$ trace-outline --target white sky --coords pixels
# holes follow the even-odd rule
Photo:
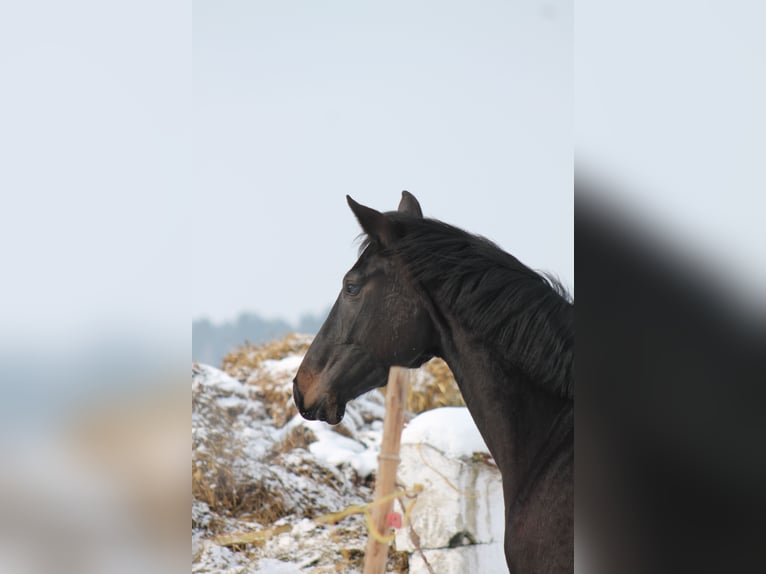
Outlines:
[[[51,331],[70,340],[130,324],[144,336],[168,328],[176,341],[189,341],[189,317],[233,318],[244,309],[295,320],[302,312],[320,312],[335,299],[341,276],[355,258],[358,229],[344,201],[345,193],[380,210],[394,208],[404,187],[419,196],[426,213],[491,238],[535,268],[553,271],[572,287],[572,139],[576,135],[579,156],[635,190],[633,203],[689,238],[717,265],[747,279],[763,297],[766,220],[766,85],[762,56],[766,51],[766,2],[739,0],[720,5],[652,0],[619,8],[603,0],[578,1],[577,38],[573,47],[571,2],[390,2],[375,8],[358,2],[194,2],[193,12],[183,0],[117,2],[36,0],[4,3],[0,9],[0,259],[2,266],[0,329],[3,344]]]
[[[417,195],[426,214],[490,238],[532,267],[553,272],[573,289],[572,188],[572,14],[569,2],[389,2],[377,5],[357,2],[194,2],[193,56],[194,138],[192,316],[223,320],[249,309],[267,317],[295,319],[305,312],[320,313],[335,300],[343,273],[355,262],[358,228],[345,202],[345,193],[378,210],[395,209],[403,188]]]

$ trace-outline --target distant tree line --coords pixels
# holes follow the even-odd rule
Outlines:
[[[310,315],[303,315],[296,325],[281,319],[264,319],[253,313],[243,313],[234,321],[216,325],[207,319],[200,319],[192,321],[192,360],[216,366],[220,365],[224,356],[232,350],[248,341],[252,343],[262,343],[271,341],[291,333],[315,334],[318,330],[330,310],[318,316]]]

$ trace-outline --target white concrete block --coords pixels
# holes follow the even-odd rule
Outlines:
[[[497,468],[480,457],[474,459],[470,450],[476,448],[486,452],[486,448],[466,410],[452,408],[430,411],[413,420],[403,434],[398,478],[400,483],[410,487],[421,483],[425,488],[419,495],[410,519],[414,529],[420,538],[420,545],[431,563],[430,555],[440,564],[438,568],[432,564],[435,573],[506,572],[503,550],[504,510],[501,477]],[[396,549],[411,552],[410,572],[427,572],[405,527],[396,532]],[[436,439],[437,430],[428,421],[461,429],[452,440],[448,429]],[[427,414],[427,420],[417,421]],[[440,449],[431,444],[437,443]]]
[[[448,549],[440,549],[424,550],[424,554],[434,573],[443,574],[508,574],[502,543],[497,543],[491,544],[481,544]],[[430,574],[420,554],[416,552],[409,557],[409,574]]]

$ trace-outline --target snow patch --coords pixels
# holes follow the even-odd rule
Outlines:
[[[421,413],[406,426],[402,434],[402,444],[414,444],[425,443],[439,450],[447,457],[470,457],[476,452],[488,453],[489,451],[467,408],[463,407],[443,407]]]
[[[211,366],[203,364],[196,364],[193,374],[192,381],[192,386],[199,385],[214,387],[225,393],[232,393],[247,397],[247,389],[241,382],[222,371]]]
[[[282,378],[287,377],[291,383],[303,359],[303,355],[291,355],[279,360],[265,360],[261,362],[260,367],[261,372],[265,373],[275,378]]]
[[[266,558],[259,561],[255,574],[302,574],[300,566],[294,563],[271,559]]]

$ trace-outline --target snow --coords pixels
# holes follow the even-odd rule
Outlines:
[[[212,386],[217,388],[223,392],[237,394],[241,396],[247,396],[247,390],[241,382],[222,371],[210,366],[198,363],[197,368],[200,376],[192,379],[193,389],[195,384]]]
[[[376,431],[370,428],[365,434],[366,441],[362,442],[341,435],[331,429],[327,424],[317,421],[304,421],[298,414],[294,421],[312,430],[317,438],[317,441],[309,445],[309,452],[326,465],[335,466],[346,464],[350,465],[360,477],[366,477],[374,473],[377,468],[377,456],[379,452],[382,432],[380,428]]]
[[[296,572],[309,569],[317,574],[335,572],[342,549],[361,556],[366,542],[366,530],[361,516],[350,516],[336,527],[320,525],[309,518],[372,501],[372,489],[364,479],[376,468],[367,461],[376,459],[381,432],[365,421],[376,422],[372,411],[379,411],[383,400],[379,394],[363,397],[348,408],[356,432],[295,416],[279,429],[277,420],[286,420],[277,403],[267,404],[253,373],[248,373],[245,384],[210,366],[196,364],[193,368],[192,454],[194,467],[206,486],[196,491],[204,499],[207,492],[217,493],[210,504],[195,498],[192,508],[192,571],[198,573],[235,572],[239,573]],[[261,544],[248,545],[236,550],[218,543],[215,537],[221,534],[259,532],[274,526],[288,529],[270,536]],[[288,386],[301,357],[291,354],[282,361],[266,361],[270,388]],[[276,509],[278,520],[259,524],[249,513],[257,512],[269,505]],[[284,442],[297,427],[306,428],[308,440],[291,448],[283,447]],[[250,496],[246,512],[212,506],[222,499],[245,500]],[[359,571],[349,564],[348,572]]]
[[[379,453],[382,435],[382,418],[384,414],[383,398],[379,393],[371,392],[360,397],[348,404],[343,426],[356,438],[350,438],[338,433],[337,428],[320,421],[308,421],[297,415],[291,419],[281,432],[284,437],[297,426],[302,426],[312,431],[317,440],[309,445],[309,452],[325,465],[335,467],[346,465],[350,466],[358,476],[364,478],[369,476],[377,470],[377,457]]]
[[[295,375],[302,361],[304,355],[292,355],[280,360],[265,360],[261,363],[260,367],[262,371],[269,374],[274,377],[282,377],[287,376],[290,382]]]
[[[258,565],[258,570],[255,571],[256,574],[302,574],[300,566],[296,564],[273,559],[262,559]]]
[[[442,452],[445,456],[454,458],[465,457],[471,457],[475,452],[488,453],[488,449],[475,424],[468,410],[464,407],[444,407],[424,412],[416,417],[407,425],[402,434],[402,444],[413,444],[426,443]]]
[[[364,451],[365,447],[358,442],[344,436],[325,431],[318,435],[318,441],[309,445],[309,451],[319,459],[327,464],[335,466],[339,465],[352,459],[354,455],[358,454]]]
[[[312,518],[374,500],[370,478],[377,468],[384,412],[384,397],[376,390],[349,402],[343,423],[335,428],[320,421],[307,421],[298,415],[291,417],[275,403],[267,403],[258,378],[267,377],[269,388],[288,392],[303,355],[292,354],[280,360],[263,360],[253,371],[239,373],[240,381],[213,367],[202,365],[193,366],[192,456],[197,469],[207,474],[210,489],[227,488],[238,496],[246,496],[256,487],[276,494],[280,507],[279,519],[259,524],[253,516],[217,510],[196,497],[192,507],[192,571],[196,573],[232,572],[250,574],[291,574],[308,571],[320,574],[335,572],[360,573],[367,533],[362,515],[352,515],[335,526],[321,525]],[[413,528],[420,538],[421,547],[436,572],[506,572],[502,549],[503,505],[499,471],[483,457],[474,461],[474,453],[488,451],[466,408],[445,407],[420,414],[409,422],[403,433],[398,482],[404,486],[424,485],[411,516]],[[218,534],[260,532],[268,528],[280,529],[262,542],[234,549],[217,543]],[[408,527],[396,531],[396,550],[410,552],[410,573],[428,572],[409,536]],[[450,538],[465,531],[476,544],[449,549]],[[307,437],[290,448],[290,438]]]
[[[192,574],[197,574],[219,572],[239,572],[243,571],[248,562],[247,558],[240,553],[234,552],[226,547],[220,546],[210,541],[205,540],[199,541],[196,547],[193,540],[193,555],[197,559],[193,560],[192,569]]]

